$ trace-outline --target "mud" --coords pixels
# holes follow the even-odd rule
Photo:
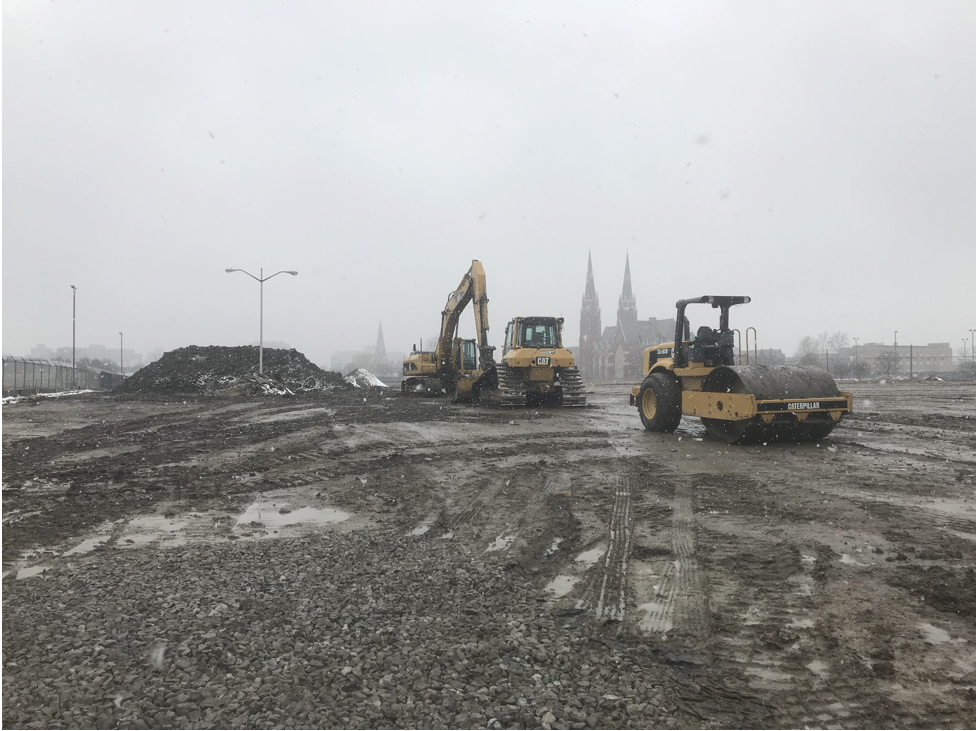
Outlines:
[[[698,421],[686,418],[673,436],[645,433],[624,386],[591,386],[586,409],[481,410],[434,399],[364,391],[301,394],[288,401],[202,397],[162,401],[94,395],[3,406],[3,601],[30,601],[18,588],[84,569],[87,562],[227,542],[299,541],[311,536],[386,531],[507,569],[551,616],[595,645],[627,656],[631,673],[665,673],[678,726],[859,727],[976,727],[976,383],[840,384],[855,393],[855,413],[821,443],[734,447],[709,439]],[[623,718],[606,716],[602,725],[626,725]]]

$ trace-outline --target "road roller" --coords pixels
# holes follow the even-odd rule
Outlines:
[[[826,437],[845,415],[853,411],[852,393],[840,391],[830,374],[820,368],[792,366],[736,365],[733,331],[729,329],[729,314],[731,307],[751,302],[749,296],[704,296],[678,301],[674,341],[650,347],[643,352],[642,383],[631,390],[631,405],[636,405],[646,430],[669,433],[674,432],[683,416],[699,416],[710,436],[731,444],[818,440]],[[720,311],[718,330],[702,325],[691,339],[685,311],[689,304],[707,304]]]

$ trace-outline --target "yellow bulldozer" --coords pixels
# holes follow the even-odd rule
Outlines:
[[[474,259],[470,269],[463,277],[457,289],[450,293],[441,317],[440,332],[433,351],[424,351],[415,349],[403,361],[403,378],[401,389],[403,393],[452,393],[454,401],[466,402],[479,401],[481,388],[492,388],[496,381],[493,353],[494,348],[488,345],[487,335],[489,330],[487,307],[486,278],[483,266]],[[477,339],[462,339],[457,337],[460,316],[469,302],[473,302]]]
[[[700,417],[709,435],[731,444],[783,441],[802,441],[823,439],[853,408],[852,393],[839,391],[831,375],[817,367],[736,365],[733,331],[729,329],[729,308],[752,301],[746,296],[704,296],[678,301],[674,341],[647,348],[642,355],[643,382],[632,389],[631,404],[637,406],[641,420],[648,431],[675,432],[683,415]],[[692,340],[684,313],[687,305],[700,303],[720,310],[718,331],[706,326],[698,329]]]
[[[497,389],[493,396],[501,407],[514,407],[536,405],[571,406],[585,406],[586,399],[581,378],[572,353],[563,347],[562,336],[563,318],[547,317],[516,317],[506,326],[503,356],[497,367]]]

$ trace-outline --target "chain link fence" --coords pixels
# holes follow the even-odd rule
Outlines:
[[[115,387],[105,383],[102,374],[96,371],[38,359],[4,356],[2,360],[3,368],[2,393],[4,397],[11,396],[33,395],[40,393],[55,393],[73,390],[98,390]]]

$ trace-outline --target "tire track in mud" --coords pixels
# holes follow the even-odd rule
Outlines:
[[[642,607],[647,612],[639,624],[645,631],[656,634],[665,634],[676,627],[682,633],[703,637],[708,635],[708,604],[696,553],[696,540],[694,527],[693,490],[689,484],[685,483],[677,486],[672,505],[671,543],[672,559],[659,574],[661,578],[656,594],[658,600]]]
[[[632,539],[631,486],[629,478],[614,475],[609,482],[614,492],[614,502],[608,529],[608,545],[601,571],[591,582],[585,594],[583,605],[594,613],[598,620],[622,622],[625,616],[628,563]]]

